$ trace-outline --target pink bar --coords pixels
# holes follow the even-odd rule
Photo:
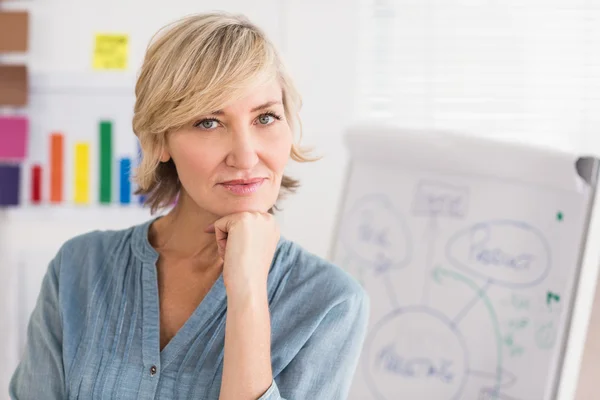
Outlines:
[[[26,159],[28,131],[28,119],[23,117],[0,117],[0,160],[5,161],[20,161]]]

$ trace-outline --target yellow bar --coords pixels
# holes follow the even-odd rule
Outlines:
[[[90,163],[90,147],[89,143],[83,142],[79,142],[75,144],[75,157],[74,164],[75,168],[74,177],[74,202],[77,204],[89,204],[90,195],[89,194],[89,183],[90,173],[89,169]]]

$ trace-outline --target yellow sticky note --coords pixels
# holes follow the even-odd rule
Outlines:
[[[122,34],[96,34],[95,39],[95,45],[93,59],[93,68],[99,70],[123,70],[127,69],[128,62],[129,42],[128,35]]]
[[[75,169],[74,174],[74,202],[77,204],[88,204],[90,198],[89,194],[90,166],[90,147],[89,143],[83,142],[75,143],[74,156],[74,165]]]

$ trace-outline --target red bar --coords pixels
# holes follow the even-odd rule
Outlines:
[[[35,204],[39,204],[41,202],[42,182],[41,184],[42,174],[42,167],[36,164],[32,166],[31,173],[31,203]]]
[[[59,133],[54,133],[51,135],[50,154],[50,201],[53,203],[58,203],[62,202],[63,196],[63,153],[64,144],[63,135]]]

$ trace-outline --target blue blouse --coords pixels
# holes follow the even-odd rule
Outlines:
[[[48,267],[35,308],[28,324],[26,349],[10,383],[9,394],[13,400],[85,399],[160,400],[191,399],[218,400],[221,384],[226,314],[226,293],[222,274],[192,315],[161,352],[159,341],[159,306],[156,265],[158,254],[148,242],[149,221],[128,229],[115,231],[96,231],[75,237],[64,244]],[[268,298],[271,316],[272,369],[274,378],[270,387],[258,400],[327,400],[346,399],[365,336],[369,313],[369,297],[358,282],[342,269],[310,253],[283,237],[279,242],[268,277]]]

